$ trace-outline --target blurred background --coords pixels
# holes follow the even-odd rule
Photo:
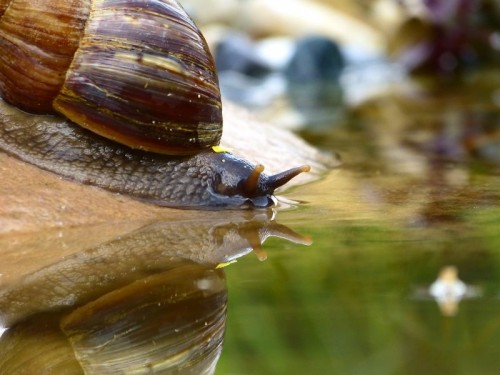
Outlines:
[[[320,180],[284,191],[280,210],[271,212],[264,225],[256,225],[247,211],[236,222],[228,212],[182,230],[175,226],[167,230],[158,225],[108,239],[75,253],[90,267],[65,267],[75,259],[69,256],[4,290],[3,309],[18,308],[17,299],[25,299],[36,312],[42,305],[37,299],[70,309],[69,317],[34,315],[1,335],[0,348],[10,350],[9,362],[18,372],[32,366],[34,374],[50,361],[67,359],[82,372],[81,363],[99,366],[93,373],[124,373],[108,370],[122,359],[139,365],[142,372],[231,375],[320,374],[498,374],[500,360],[500,0],[180,0],[202,30],[215,56],[224,103],[237,103],[263,123],[290,129],[323,152],[339,156],[343,164],[324,173]],[[24,238],[50,249],[60,257],[72,237],[62,232],[53,234],[62,249],[45,240]],[[88,293],[104,288],[104,298],[75,309],[81,287]],[[15,237],[10,243],[20,255],[28,245]],[[234,258],[225,246],[242,237]],[[207,261],[211,245],[225,257]],[[61,342],[61,354],[56,356],[52,347]],[[37,252],[44,262],[50,262],[45,253]],[[86,231],[77,238],[95,238]],[[53,345],[39,345],[41,337]],[[31,293],[21,293],[26,283]],[[230,223],[213,224],[223,218]]]
[[[408,76],[432,76],[455,82],[463,76],[498,64],[500,51],[500,3],[496,0],[376,0],[371,1],[325,0],[292,0],[288,1],[244,0],[212,0],[209,8],[203,1],[185,0],[183,5],[201,27],[208,40],[216,59],[222,91],[225,97],[249,108],[263,118],[295,129],[307,126],[330,126],[347,110],[354,108],[395,85],[411,85]]]
[[[330,172],[319,182],[295,189],[288,196],[302,203],[300,208],[279,214],[281,222],[313,237],[314,244],[306,250],[274,241],[267,245],[268,260],[260,264],[250,256],[227,268],[229,297],[228,322],[224,350],[217,368],[219,374],[301,374],[312,371],[321,374],[495,374],[499,362],[500,230],[500,0],[212,0],[207,8],[206,1],[186,0],[182,2],[204,32],[215,56],[224,99],[248,108],[258,119],[288,128],[325,152],[338,153],[343,161],[341,168]]]

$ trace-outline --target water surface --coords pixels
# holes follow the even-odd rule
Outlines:
[[[329,173],[322,181],[294,190],[289,196],[303,202],[298,209],[279,213],[280,222],[312,237],[314,244],[304,247],[273,240],[266,243],[268,258],[265,263],[248,256],[226,270],[228,285],[228,323],[224,349],[217,374],[496,374],[500,363],[500,195],[498,128],[500,124],[499,77],[493,73],[469,78],[462,84],[417,85],[372,100],[327,130],[304,131],[303,135],[324,148],[339,151],[344,162],[342,167]],[[444,268],[443,282],[450,281],[451,289],[434,297],[429,289]],[[451,265],[459,276],[445,274]],[[463,281],[466,289],[452,289]]]

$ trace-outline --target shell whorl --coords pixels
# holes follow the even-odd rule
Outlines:
[[[66,72],[70,65],[84,31],[85,24],[90,10],[90,1],[79,1],[71,0],[66,2],[19,0],[3,1],[0,7],[1,12],[0,25],[0,93],[5,100],[25,111],[39,113],[53,112],[52,101],[58,93],[64,82]]]
[[[222,113],[220,95],[213,59],[202,35],[178,3],[173,0],[96,0],[46,1],[12,0],[6,8],[0,3],[0,12],[5,9],[0,22],[0,91],[7,101],[27,111],[36,112],[50,112],[53,108],[74,122],[107,138],[134,148],[168,154],[191,154],[218,144],[222,131]]]

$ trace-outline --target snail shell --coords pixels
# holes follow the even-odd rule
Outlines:
[[[39,1],[11,0],[8,8],[3,13],[0,24],[0,70],[2,98],[27,112],[49,113],[55,110],[74,122],[98,134],[131,147],[165,154],[191,154],[218,144],[222,133],[222,116],[220,95],[213,61],[204,38],[190,19],[175,1],[131,0],[124,1],[108,0]]]
[[[299,167],[275,176],[262,175],[263,166],[255,166],[230,154],[218,154],[210,149],[219,143],[222,131],[222,107],[214,62],[202,34],[176,0],[79,0],[63,1],[0,0],[0,95],[9,104],[32,114],[26,117],[5,105],[0,106],[0,149],[23,160],[73,180],[95,185],[161,205],[180,207],[195,207],[270,206],[273,190],[309,167]],[[55,112],[66,118],[36,116]]]

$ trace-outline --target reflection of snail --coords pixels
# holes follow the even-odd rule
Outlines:
[[[53,239],[45,238],[31,242],[22,242],[26,237],[19,238],[14,242],[11,236],[9,244],[0,241],[0,255],[4,255],[0,268],[3,275],[0,285],[0,326],[9,327],[38,313],[65,309],[70,306],[81,305],[101,295],[120,288],[144,277],[176,267],[178,263],[188,260],[214,268],[231,262],[253,250],[259,258],[265,257],[261,246],[268,237],[278,237],[299,244],[310,244],[311,240],[274,221],[268,211],[245,212],[232,211],[222,216],[217,213],[207,213],[197,220],[184,221],[174,219],[115,234],[93,241],[83,241],[82,234],[75,236],[78,240],[71,240],[72,236],[55,231]],[[89,238],[99,238],[99,231],[91,232],[88,227],[83,232]],[[12,257],[8,254],[22,254],[22,256]]]
[[[70,374],[174,373],[191,374],[212,374],[221,351],[226,320],[227,290],[223,270],[214,270],[194,263],[174,261],[175,268],[145,277],[103,295],[67,313],[36,315],[10,328],[0,340],[0,374],[38,374],[42,368],[46,373],[65,375]]]
[[[273,204],[272,195],[275,189],[310,167],[295,168],[273,176],[262,174],[263,166],[255,166],[226,152],[214,152],[211,147],[218,144],[222,130],[222,109],[214,64],[203,36],[175,0],[137,0],[123,1],[101,0],[64,2],[52,0],[38,1],[13,0],[0,6],[0,93],[7,102],[25,111],[42,114],[57,111],[71,121],[55,116],[28,115],[4,103],[0,105],[0,149],[21,159],[65,177],[162,205],[184,207],[268,206]]]
[[[0,245],[2,282],[0,286],[0,326],[10,327],[0,338],[0,374],[39,373],[40,368],[52,370],[52,374],[82,373],[84,368],[86,374],[116,374],[128,369],[130,373],[160,373],[211,374],[221,349],[226,316],[227,291],[223,269],[219,268],[254,249],[259,250],[262,243],[270,236],[276,236],[307,245],[310,240],[275,222],[270,211],[241,212],[231,211],[225,215],[215,212],[194,212],[201,217],[197,220],[173,220],[149,225],[112,236],[107,235],[98,240],[91,228],[85,228],[85,234],[93,240],[89,243],[77,235],[81,242],[74,244],[67,232],[58,232],[39,241],[25,235]],[[13,258],[7,255],[24,253]],[[43,252],[43,261],[36,257]]]

